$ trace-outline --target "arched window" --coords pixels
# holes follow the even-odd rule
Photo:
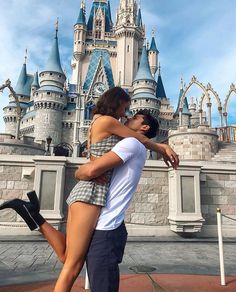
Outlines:
[[[85,117],[84,115],[85,120],[92,120],[92,111],[94,107],[95,106],[93,102],[90,102],[86,104],[85,109]]]

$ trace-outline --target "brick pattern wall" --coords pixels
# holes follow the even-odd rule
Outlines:
[[[201,198],[201,203],[202,213],[205,220],[206,220],[205,225],[216,225],[216,209],[221,208],[223,214],[227,215],[236,219],[236,174],[214,173],[206,173],[202,172],[200,180]],[[230,222],[229,219],[223,219],[223,222]]]
[[[169,144],[175,151],[179,156],[180,160],[209,160],[215,155],[218,150],[218,137],[213,129],[208,129],[210,128],[204,126],[200,126],[194,129],[189,129],[185,127],[181,127],[180,129],[176,130],[171,130],[169,133]]]
[[[14,198],[25,199],[27,198],[26,193],[33,189],[34,183],[34,177],[29,178],[22,178],[22,166],[8,165],[0,165],[0,203],[1,205],[4,201],[14,199]],[[6,222],[11,221],[15,222],[17,221],[21,221],[21,217],[16,214],[17,213],[10,209],[5,209],[0,211],[0,222]]]
[[[168,170],[161,161],[147,161],[132,202],[126,214],[126,222],[133,224],[140,224],[156,226],[168,226],[169,201],[168,174]],[[229,169],[224,165],[219,163],[211,166],[206,163],[202,167],[200,178],[201,196],[201,210],[205,221],[204,225],[216,225],[216,208],[221,207],[222,213],[236,219],[236,168],[232,164]],[[20,156],[13,158],[16,160],[9,161],[0,157],[0,204],[7,200],[15,198],[26,198],[26,193],[34,188],[34,174],[30,177],[26,178],[22,178],[22,168],[26,166],[34,167],[33,157],[24,157]],[[66,218],[67,210],[66,199],[76,182],[74,177],[74,173],[78,165],[86,162],[86,159],[76,158],[77,159],[70,158],[67,163],[66,170],[66,178],[65,182],[63,212]],[[21,220],[13,210],[2,210],[0,213],[0,222],[15,222]],[[234,224],[229,219],[223,218],[224,224]],[[195,165],[192,161],[191,165]]]

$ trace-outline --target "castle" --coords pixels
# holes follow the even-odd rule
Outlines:
[[[0,203],[13,197],[25,199],[28,191],[35,189],[39,197],[42,215],[59,229],[63,229],[63,220],[66,216],[67,210],[65,199],[76,183],[74,172],[78,166],[86,162],[84,158],[80,157],[86,144],[87,131],[91,121],[92,110],[99,96],[107,89],[117,85],[125,89],[131,96],[130,112],[134,113],[141,109],[148,109],[159,120],[160,126],[159,141],[167,141],[179,156],[181,163],[177,170],[166,167],[163,161],[152,159],[147,160],[136,192],[132,203],[126,214],[126,221],[130,236],[173,236],[173,232],[178,233],[192,233],[207,237],[216,236],[216,209],[220,208],[227,218],[223,222],[225,236],[236,237],[235,227],[228,219],[235,218],[236,208],[236,126],[227,126],[227,106],[229,98],[236,92],[235,84],[231,84],[223,106],[219,97],[210,84],[204,85],[194,76],[186,87],[181,80],[177,109],[172,107],[165,91],[158,62],[159,53],[154,34],[149,46],[145,39],[145,30],[140,9],[135,0],[120,0],[115,22],[112,21],[109,0],[94,0],[86,21],[85,1],[82,0],[78,18],[74,26],[74,42],[71,62],[72,78],[69,83],[61,65],[58,41],[58,25],[57,25],[50,55],[43,70],[32,75],[28,74],[26,62],[24,63],[14,90],[8,80],[0,89],[7,87],[11,90],[9,104],[4,108],[5,134],[0,134]],[[18,215],[10,210],[3,210],[0,215],[0,234],[29,234],[28,230]],[[217,130],[211,127],[211,100],[212,96],[216,101],[218,106],[220,126]],[[203,94],[197,105],[192,101],[188,104],[187,98],[188,90],[195,85],[199,87]],[[66,145],[70,151],[69,157],[53,155],[47,156],[57,145]],[[202,109],[205,100],[207,111]]]
[[[69,83],[61,65],[58,41],[58,27],[57,25],[50,55],[42,71],[33,75],[28,73],[26,61],[23,65],[16,85],[14,89],[17,95],[21,109],[20,128],[19,126],[20,136],[34,144],[36,153],[41,154],[36,149],[42,146],[47,137],[51,137],[53,146],[66,142],[73,147],[75,157],[80,155],[86,144],[87,130],[90,124],[93,107],[100,95],[106,90],[114,86],[120,86],[128,92],[132,98],[130,110],[133,114],[140,109],[149,109],[154,116],[158,119],[160,124],[159,141],[163,141],[167,139],[169,129],[177,127],[179,112],[180,101],[175,111],[166,95],[162,80],[158,58],[159,53],[154,34],[149,45],[145,39],[145,28],[142,18],[141,9],[135,0],[120,0],[115,22],[112,19],[109,0],[94,0],[86,22],[86,14],[85,1],[82,0],[78,18],[74,26],[74,36],[73,53],[71,61],[72,77]],[[4,107],[5,134],[15,136],[17,123],[17,105],[14,98],[10,95],[8,105]],[[199,125],[197,108],[194,102],[189,105],[185,96],[182,113],[185,125]],[[179,97],[183,95],[184,87],[182,81]],[[25,151],[21,154],[33,154],[33,152]]]

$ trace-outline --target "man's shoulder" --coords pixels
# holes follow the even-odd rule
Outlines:
[[[140,141],[133,137],[127,137],[118,142],[114,148],[119,148],[126,149],[133,152],[138,153],[140,151],[145,151],[146,149],[145,147]]]

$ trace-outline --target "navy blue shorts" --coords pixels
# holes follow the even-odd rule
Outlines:
[[[126,228],[124,222],[116,229],[108,231],[96,230],[95,231],[91,241],[86,260],[87,269],[91,290],[91,292],[118,292],[119,288],[119,264],[122,260],[127,239],[127,233]]]

